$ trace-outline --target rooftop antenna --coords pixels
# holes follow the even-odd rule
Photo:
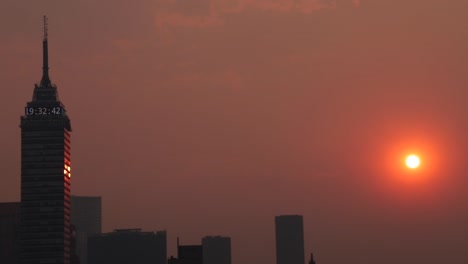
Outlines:
[[[51,85],[51,84],[48,71],[49,70],[48,63],[48,44],[47,40],[48,34],[48,30],[47,25],[48,27],[48,21],[47,16],[44,16],[44,30],[43,49],[43,74],[41,82],[41,86],[46,87],[52,86]]]
[[[43,28],[44,26],[44,40],[47,40],[48,34],[47,30],[48,22],[47,16],[45,16],[43,17],[44,21],[43,24],[44,22]]]

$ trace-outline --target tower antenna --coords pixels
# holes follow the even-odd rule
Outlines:
[[[44,30],[43,49],[43,75],[41,81],[41,86],[44,87],[49,87],[51,86],[51,82],[49,76],[48,56],[48,39],[47,41],[48,34],[48,30],[47,25],[48,27],[48,21],[47,16],[44,16]]]
[[[48,34],[48,27],[47,29],[48,24],[48,20],[47,16],[45,16],[43,17],[44,21],[44,26],[42,27],[44,27],[43,31],[44,29],[44,40],[47,40]]]

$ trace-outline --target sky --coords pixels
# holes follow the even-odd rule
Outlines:
[[[170,256],[175,254],[175,240],[178,235],[182,244],[199,244],[204,235],[222,235],[232,237],[233,264],[267,264],[275,262],[274,215],[299,214],[304,215],[306,255],[313,251],[318,264],[352,263],[361,264],[468,263],[468,197],[467,187],[468,111],[468,2],[464,0],[172,0],[31,1],[1,0],[0,5],[0,75],[2,100],[0,150],[0,201],[20,201],[20,118],[42,73],[42,15],[49,16],[49,53],[50,75],[70,116],[72,125],[72,195],[103,196],[103,231],[109,232],[117,228],[142,228],[149,231],[167,229]],[[412,172],[404,167],[404,157],[412,153],[420,154],[422,167]]]

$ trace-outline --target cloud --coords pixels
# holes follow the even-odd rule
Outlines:
[[[161,29],[167,26],[174,26],[200,28],[210,26],[222,25],[223,21],[223,17],[230,14],[236,14],[247,11],[256,11],[280,13],[292,12],[305,14],[309,14],[316,11],[324,9],[331,9],[337,7],[337,0],[195,0],[162,0],[157,4],[156,19],[156,25]],[[344,0],[356,6],[360,6],[360,0]]]

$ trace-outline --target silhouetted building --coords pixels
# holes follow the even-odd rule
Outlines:
[[[177,248],[177,253],[179,261],[179,264],[203,264],[203,247],[200,245],[188,245],[180,246],[180,244]]]
[[[99,234],[102,232],[102,217],[101,204],[102,200],[101,197],[97,197],[75,196],[71,195],[71,222],[76,228],[76,251],[79,258],[81,264],[87,264],[87,245],[88,237],[92,235]]]
[[[179,264],[179,262],[178,258],[176,258],[173,256],[171,256],[168,260],[167,264]]]
[[[76,236],[77,235],[75,226],[72,223],[71,228],[70,238],[71,244],[70,246],[71,250],[71,264],[81,264],[79,256],[77,255],[76,244],[77,243]]]
[[[177,253],[178,257],[174,258],[172,255],[170,259],[168,259],[168,264],[203,264],[203,249],[202,245],[180,245],[179,242],[179,238],[177,238]]]
[[[146,264],[166,264],[167,260],[167,248],[166,231],[150,232],[142,232],[141,229],[117,229],[114,232],[90,236],[88,240],[88,264]]]
[[[231,238],[227,237],[215,236],[207,236],[202,239],[203,255],[202,253],[203,259],[203,264],[231,264]]]
[[[10,202],[8,203],[0,203],[0,263],[16,264],[19,263],[19,246],[18,242],[19,234],[20,212],[20,202]]]
[[[178,255],[179,263],[182,264],[203,264],[203,249],[201,245],[185,245],[181,246],[178,246]]]
[[[35,85],[32,99],[25,108],[25,113],[21,118],[21,203],[20,238],[20,263],[25,264],[47,263],[64,264],[70,264],[70,184],[71,180],[70,140],[71,125],[64,106],[59,99],[57,88],[51,81],[49,77],[48,56],[48,45],[46,20],[44,16],[43,63],[43,72],[41,82]]]
[[[276,250],[277,264],[305,264],[304,240],[303,217],[300,215],[284,215],[275,217],[276,235]]]

